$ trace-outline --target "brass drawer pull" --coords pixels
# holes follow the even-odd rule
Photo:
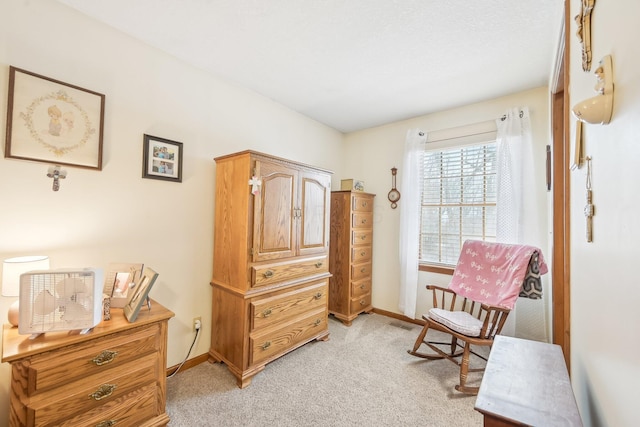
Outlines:
[[[361,268],[361,272],[363,273],[366,272],[366,268],[362,267],[364,268]]]
[[[323,262],[317,262],[315,265],[316,268],[320,268],[323,264]]]
[[[365,217],[364,219],[361,220],[361,224],[366,224],[367,221]]]
[[[314,295],[314,299],[318,300],[322,298],[323,294],[320,292],[319,292]]]
[[[94,392],[89,395],[89,398],[91,398],[97,401],[98,401],[110,396],[116,388],[117,386],[114,384],[103,384]]]
[[[266,342],[260,346],[263,349],[261,350],[265,350],[267,349],[271,346],[271,342],[269,341]]]
[[[314,323],[313,326],[316,327],[319,325],[320,325],[321,321],[321,319],[317,319]]]
[[[107,364],[113,361],[117,355],[118,353],[119,352],[108,350],[104,350],[98,355],[92,359],[92,361],[95,365],[100,366]]]
[[[366,305],[366,301],[365,300],[361,300],[360,303],[360,305]]]
[[[366,235],[363,235],[359,238],[362,240],[366,240]]]
[[[271,309],[267,309],[263,311],[263,314],[262,312],[264,318],[266,318],[272,314],[272,310]]]
[[[366,254],[366,251],[361,251],[360,255],[363,256],[367,255]]]
[[[116,425],[117,424],[117,420],[106,420],[96,424],[96,427],[111,427]]]
[[[366,288],[365,284],[361,284],[360,287],[360,289],[364,290]]]
[[[368,204],[368,202],[366,201],[362,202],[361,205],[362,207],[366,207]]]
[[[263,275],[264,278],[269,278],[273,277],[274,273],[272,270],[268,270],[264,272]]]

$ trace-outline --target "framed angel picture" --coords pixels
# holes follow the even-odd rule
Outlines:
[[[5,157],[102,170],[102,157],[105,95],[11,66],[9,78],[8,106]]]

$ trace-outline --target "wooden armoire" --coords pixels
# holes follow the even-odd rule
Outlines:
[[[210,361],[224,362],[237,379],[238,386],[243,388],[249,385],[253,376],[263,370],[266,364],[312,340],[326,340],[328,336],[328,279],[329,219],[331,172],[315,167],[253,151],[245,151],[216,158],[215,224],[214,237],[212,319]]]
[[[371,293],[372,289],[372,259],[374,194],[354,191],[333,191],[331,202],[330,257],[330,271],[332,275],[330,282],[329,312],[349,327],[352,322],[360,313],[372,311]]]

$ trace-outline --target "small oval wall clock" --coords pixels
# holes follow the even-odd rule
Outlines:
[[[396,189],[396,180],[397,168],[393,167],[391,170],[392,176],[392,188],[388,194],[388,198],[391,203],[391,208],[394,209],[397,207],[397,203],[399,200],[401,196],[400,192]]]

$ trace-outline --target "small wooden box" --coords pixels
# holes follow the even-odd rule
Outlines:
[[[341,180],[341,190],[360,191],[364,191],[364,181],[360,180],[352,179],[345,179]]]

